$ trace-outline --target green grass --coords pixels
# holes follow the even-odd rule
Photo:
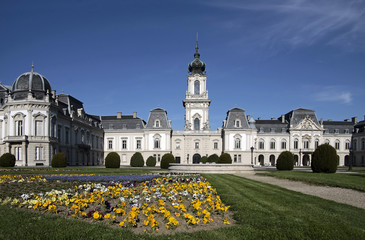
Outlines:
[[[270,171],[266,172],[259,172],[261,173],[256,172],[257,175],[262,175],[269,176],[286,179],[305,182],[311,184],[345,188],[352,189],[365,192],[365,174],[359,173],[332,173],[334,174],[322,173],[304,172],[296,171]]]
[[[237,225],[209,231],[159,236],[155,235],[135,235],[131,231],[113,228],[100,224],[95,224],[59,217],[54,215],[42,214],[21,209],[12,209],[7,206],[0,206],[0,239],[124,239],[257,239],[365,239],[365,210],[311,196],[306,195],[281,188],[232,175],[204,175],[217,190],[222,199],[227,205],[231,205]]]

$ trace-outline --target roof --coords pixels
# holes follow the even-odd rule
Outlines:
[[[158,108],[151,110],[150,113],[146,126],[146,129],[157,129],[155,128],[162,129],[171,129],[171,127],[169,121],[167,117],[167,113],[164,109]],[[157,127],[155,126],[156,120],[159,120],[159,127]]]
[[[282,121],[280,120],[274,119],[276,120],[256,120],[256,127],[259,133],[281,133],[285,132],[286,133],[288,129],[288,124],[286,123],[282,123]]]
[[[137,129],[143,129],[145,125],[145,121],[136,116],[135,118],[131,115],[123,115],[119,118],[116,116],[101,116],[101,121],[104,129],[116,129],[120,130]]]

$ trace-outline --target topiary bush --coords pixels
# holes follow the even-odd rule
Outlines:
[[[133,167],[143,167],[144,165],[144,159],[141,153],[140,152],[136,152],[132,157],[130,162],[130,166]]]
[[[161,163],[160,162],[161,169],[168,169],[170,163],[175,163],[175,159],[173,155],[169,153],[165,154],[162,156]]]
[[[322,172],[327,173],[335,173],[337,169],[337,153],[335,148],[328,144],[323,144],[319,146],[318,146],[314,153],[312,158],[311,167],[312,171],[318,173]]]
[[[14,155],[10,153],[4,153],[0,158],[0,167],[14,167],[15,165],[15,163],[16,159]]]
[[[277,160],[276,166],[277,170],[293,170],[294,166],[294,155],[289,151],[283,151],[279,156]]]
[[[200,159],[200,161],[201,163],[206,164],[207,160],[208,162],[208,157],[204,156]]]
[[[215,162],[216,164],[219,160],[219,158],[217,154],[213,154],[208,157],[208,161],[207,162],[211,163]]]
[[[66,157],[64,153],[58,152],[60,153],[56,153],[52,158],[51,165],[53,168],[63,168],[67,166],[67,162]]]
[[[232,164],[232,159],[230,155],[231,154],[226,153],[222,153],[218,160],[218,163],[225,164]]]
[[[146,162],[146,166],[151,167],[155,167],[156,165],[156,158],[152,156],[148,157],[148,158]]]
[[[118,153],[115,152],[111,152],[106,156],[105,161],[105,167],[108,168],[120,168],[120,157]]]

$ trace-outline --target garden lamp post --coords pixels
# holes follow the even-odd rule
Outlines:
[[[249,149],[251,149],[251,165],[253,165],[253,155],[254,147],[253,146]]]

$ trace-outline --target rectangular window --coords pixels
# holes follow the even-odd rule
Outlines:
[[[237,155],[235,153],[234,157],[234,161],[236,164],[237,160]]]
[[[23,134],[23,122],[22,120],[18,120],[16,121],[15,122],[15,126],[16,124],[15,129],[15,135],[18,136],[22,136]]]
[[[242,162],[241,161],[241,154],[238,154],[238,163]]]
[[[176,149],[180,149],[180,142],[177,142],[176,145]]]
[[[335,149],[338,150],[340,149],[340,142],[335,142]]]
[[[304,149],[308,149],[309,147],[309,142],[310,141],[306,140],[304,142]]]
[[[122,140],[122,149],[127,149],[127,140]]]
[[[214,142],[214,149],[218,149],[218,142]]]
[[[284,141],[282,142],[281,143],[281,149],[286,149],[286,142]]]
[[[57,132],[58,130],[57,136],[60,143],[62,142],[61,128],[61,127],[59,124],[58,127]]]
[[[345,145],[345,149],[348,150],[350,149],[350,142],[346,142]]]
[[[42,160],[42,152],[43,148],[41,147],[36,147],[35,150],[35,160]]]
[[[35,136],[42,136],[43,134],[42,127],[43,129],[43,122],[38,120],[36,120],[35,123]]]
[[[195,142],[195,149],[199,149],[199,142]]]
[[[66,128],[65,133],[65,143],[68,144],[69,144],[69,129]]]
[[[136,149],[141,149],[141,140],[136,140]]]
[[[270,143],[270,149],[275,149],[275,142],[273,141],[271,142]]]
[[[264,149],[264,142],[259,142],[259,149]]]
[[[157,156],[157,160],[159,163],[161,159],[161,155],[159,153]]]
[[[319,145],[319,141],[317,139],[315,142],[315,149],[317,149]]]
[[[113,141],[112,140],[108,140],[108,149],[113,149]]]
[[[298,141],[294,141],[294,149],[298,149]]]

